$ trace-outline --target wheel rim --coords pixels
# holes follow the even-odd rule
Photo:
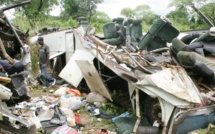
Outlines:
[[[161,107],[159,103],[160,102],[158,102],[154,104],[152,108],[152,116],[154,119],[154,120],[158,121],[159,124],[162,124],[162,112]]]

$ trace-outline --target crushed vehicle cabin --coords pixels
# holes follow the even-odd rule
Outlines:
[[[189,34],[181,38],[181,34],[166,17],[160,17],[152,26],[144,36],[142,30],[141,20],[117,18],[112,22],[105,24],[103,28],[104,32],[104,38],[95,34],[95,29],[88,24],[84,18],[80,18],[78,28],[59,31],[42,35],[50,48],[54,71],[58,73],[61,78],[76,87],[78,87],[84,77],[87,85],[91,90],[99,93],[111,101],[115,101],[120,98],[114,99],[112,94],[118,89],[129,93],[128,100],[131,100],[132,106],[135,110],[138,118],[133,132],[137,132],[138,126],[141,119],[140,110],[143,110],[144,114],[151,125],[156,124],[161,128],[161,133],[176,134],[180,134],[187,133],[200,128],[206,128],[210,123],[214,124],[215,111],[214,96],[213,87],[214,89],[214,68],[213,57],[214,29],[213,27],[205,33],[201,34],[196,33],[191,35]],[[56,69],[60,64],[60,68]]]
[[[208,100],[210,96],[201,92],[203,87],[200,87],[203,81],[196,85],[197,81],[193,80],[193,77],[189,76],[182,65],[174,59],[172,54],[175,47],[182,49],[178,51],[184,51],[184,47],[183,42],[178,43],[176,38],[179,34],[179,31],[165,18],[161,18],[156,22],[155,22],[143,38],[138,42],[131,35],[131,43],[120,47],[115,46],[115,41],[114,39],[118,40],[118,37],[103,40],[93,35],[87,35],[86,38],[94,43],[91,43],[93,49],[89,50],[95,56],[106,66],[128,82],[130,97],[135,105],[136,104],[137,117],[140,117],[139,107],[138,103],[143,104],[144,109],[144,114],[151,124],[158,123],[162,128],[162,133],[187,133],[193,130],[206,127],[210,123],[214,123],[214,103],[205,103],[205,97],[206,95]],[[206,75],[211,68],[205,72],[199,69],[198,66],[194,66],[201,71],[195,75]],[[172,47],[168,48],[166,46],[167,42],[172,43]],[[143,103],[137,99],[144,96]],[[138,96],[141,90],[145,94],[142,96]],[[209,92],[208,88],[204,88],[204,92],[210,93]],[[126,28],[132,33],[132,29]],[[114,45],[110,45],[113,40]],[[180,58],[178,53],[176,58]],[[125,40],[125,42],[130,42],[129,40]],[[200,62],[199,58],[195,60]],[[109,44],[103,43],[108,41]],[[193,123],[195,120],[198,124]],[[134,40],[134,46],[132,43]],[[135,50],[139,48],[139,51]],[[201,122],[203,118],[204,122]],[[142,36],[140,35],[135,37]],[[110,30],[109,26],[108,30]]]
[[[16,54],[20,53],[20,49],[23,45],[23,43],[26,39],[28,35],[28,32],[25,33],[20,30],[16,27],[11,24],[8,19],[4,12],[4,11],[21,6],[27,4],[28,4],[32,1],[27,0],[29,1],[25,1],[14,4],[0,8],[0,43],[1,49],[0,53],[1,59],[2,61],[3,59],[8,60],[11,65],[11,67],[10,67],[5,70],[7,72],[1,72],[0,75],[0,116],[1,116],[0,121],[0,133],[36,133],[37,130],[35,124],[32,120],[29,120],[10,111],[12,107],[20,102],[26,101],[30,99],[29,90],[27,86],[26,86],[24,82],[25,78],[28,74],[28,73],[24,71],[24,66],[21,62],[17,62],[13,59]]]

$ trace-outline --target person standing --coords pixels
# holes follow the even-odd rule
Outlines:
[[[36,85],[36,83],[33,78],[32,74],[32,70],[31,65],[32,67],[31,61],[30,46],[26,44],[25,43],[22,49],[21,47],[21,61],[25,67],[25,70],[27,70],[29,74],[29,78],[28,79],[30,84],[35,85]]]
[[[55,85],[56,79],[52,77],[52,76],[48,74],[47,69],[47,68],[49,64],[49,59],[50,53],[49,46],[45,45],[43,37],[38,37],[37,41],[39,44],[40,45],[39,50],[39,64],[41,72],[45,78],[44,83],[47,88],[49,88],[51,86]]]

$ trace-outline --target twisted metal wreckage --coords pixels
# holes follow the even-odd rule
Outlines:
[[[208,50],[212,50],[210,43],[208,44],[207,40],[210,36],[203,35],[198,38],[193,46],[191,40],[198,37],[198,34],[194,34],[188,35],[181,39],[182,41],[178,40],[179,31],[169,22],[167,18],[162,18],[157,21],[146,34],[142,38],[142,30],[141,21],[129,19],[122,25],[123,19],[118,17],[114,22],[108,23],[104,25],[104,37],[99,37],[94,34],[94,28],[90,27],[85,18],[80,18],[78,28],[50,33],[43,35],[46,42],[50,47],[51,55],[51,59],[53,59],[53,67],[56,72],[60,70],[59,76],[76,87],[80,84],[82,78],[84,77],[91,91],[96,91],[112,101],[112,98],[108,82],[114,82],[116,77],[108,77],[102,70],[104,66],[126,81],[129,91],[133,106],[137,112],[138,120],[134,132],[137,130],[138,123],[140,120],[140,112],[139,103],[144,104],[144,112],[151,125],[156,121],[163,128],[162,133],[186,133],[199,128],[205,128],[210,123],[214,123],[214,107],[212,94],[208,94],[212,90],[212,86],[210,87],[205,85],[213,85],[213,69],[212,62],[207,62],[207,58],[212,51],[208,55]],[[207,56],[202,58],[194,59],[190,54],[182,54],[186,50],[192,50],[198,52],[205,52],[199,54]],[[62,65],[62,60],[66,60],[66,65],[59,69],[59,65]],[[183,58],[190,59],[191,63],[184,63]],[[186,42],[192,45],[186,45],[182,42]],[[199,78],[207,78],[200,81]],[[139,96],[140,91],[144,92]],[[213,29],[209,32],[213,34]],[[104,80],[104,76],[109,78]],[[138,99],[145,101],[142,103]],[[196,64],[200,62],[201,60],[202,64]],[[52,45],[54,44],[61,44],[59,45]]]
[[[11,57],[13,57],[19,53],[20,53],[20,48],[23,48],[23,43],[25,42],[29,35],[28,34],[28,30],[25,34],[17,27],[11,24],[4,11],[30,3],[32,1],[30,0],[21,2],[18,3],[3,7],[0,10],[0,46],[1,50],[0,52],[1,60],[5,59],[8,60],[11,65],[11,67],[10,67],[5,70],[7,72],[0,72],[0,133],[13,133],[11,132],[20,133],[36,133],[36,127],[33,121],[29,120],[26,120],[25,118],[12,113],[10,110],[14,108],[12,107],[20,102],[26,101],[30,99],[29,90],[27,86],[25,85],[24,81],[28,73],[24,71],[24,66],[20,63],[22,62],[17,62]]]
[[[114,82],[116,77],[122,78],[129,89],[123,89],[129,92],[132,105],[136,112],[138,119],[133,131],[136,132],[141,119],[140,110],[140,105],[144,104],[144,113],[146,117],[152,125],[156,123],[162,127],[162,133],[187,133],[194,130],[207,127],[209,123],[214,123],[215,111],[214,96],[214,68],[213,57],[214,29],[212,28],[207,32],[201,35],[197,34],[189,34],[180,39],[177,39],[182,35],[171,23],[167,18],[161,17],[158,21],[154,23],[148,32],[143,37],[142,32],[141,20],[116,18],[113,22],[108,23],[104,25],[104,37],[95,36],[95,29],[89,25],[85,18],[80,18],[78,28],[64,30],[42,35],[46,43],[50,48],[50,59],[52,63],[54,72],[59,74],[60,77],[76,87],[78,87],[83,77],[91,91],[100,93],[112,102],[111,89],[107,83]],[[36,131],[35,126],[31,121],[20,118],[10,113],[1,105],[0,113],[1,117],[0,124],[10,124],[11,128],[19,130],[24,129],[32,133]],[[2,85],[1,92],[1,101],[5,101],[17,98],[23,100],[22,95],[26,96],[26,88],[24,93],[18,90],[18,96],[12,97],[15,93],[12,88],[8,88]],[[13,34],[11,34],[14,38],[13,42],[17,42],[21,45],[14,45],[15,51],[22,46],[22,38],[25,34],[17,34],[17,32],[6,19],[1,21],[3,31],[6,25]],[[111,70],[116,76],[110,77],[102,71],[102,67]],[[1,31],[1,37],[4,43],[3,35]],[[21,101],[15,101],[16,104]]]
[[[50,47],[51,55],[54,60],[54,64],[53,68],[60,71],[59,76],[76,87],[78,87],[83,77],[91,91],[99,93],[112,101],[110,82],[127,91],[124,84],[128,85],[128,90],[132,103],[133,108],[136,110],[138,119],[133,132],[136,132],[141,118],[140,113],[140,105],[144,104],[144,113],[146,117],[152,125],[156,122],[162,127],[162,133],[187,133],[196,129],[207,127],[209,123],[214,123],[214,115],[215,117],[213,91],[214,79],[213,47],[214,39],[214,28],[201,35],[198,33],[186,34],[180,33],[171,23],[167,18],[163,17],[153,24],[149,31],[143,37],[142,32],[141,20],[137,20],[117,18],[112,22],[105,24],[103,28],[104,32],[104,37],[100,37],[94,33],[95,29],[89,25],[85,18],[79,17],[79,27],[77,28],[64,31],[60,31],[56,33],[49,33],[43,36]],[[66,65],[59,69],[59,62],[62,66],[62,59],[66,60]],[[122,78],[126,83],[117,82],[116,76]],[[107,72],[107,68],[116,75],[111,77]],[[178,39],[181,35],[184,38]],[[62,45],[52,45],[58,43]]]
[[[191,45],[187,45],[177,38],[179,32],[171,23],[167,18],[160,18],[142,38],[142,31],[137,31],[142,29],[139,20],[129,20],[125,23],[132,22],[131,24],[124,24],[123,28],[120,25],[121,18],[117,18],[116,22],[112,22],[104,25],[104,38],[99,37],[94,34],[95,29],[88,26],[84,25],[74,30],[76,40],[79,40],[81,45],[105,66],[114,72],[118,76],[124,79],[128,84],[130,97],[134,108],[135,108],[138,119],[135,126],[134,131],[135,133],[137,131],[137,127],[141,119],[140,112],[140,97],[145,97],[145,114],[151,124],[155,121],[163,128],[161,133],[187,133],[196,129],[207,127],[209,123],[214,123],[215,109],[213,94],[214,72],[214,65],[213,60],[208,60],[205,53],[214,53],[207,48],[213,47],[212,44],[203,41],[191,42]],[[91,89],[98,89],[99,92],[111,100],[110,94],[103,93],[96,86],[92,87],[94,78],[93,75],[96,71],[92,61],[87,60],[85,61],[76,59],[75,61],[79,67],[88,85],[91,85]],[[210,38],[204,34],[198,38]],[[203,50],[198,54],[194,53],[194,51],[199,52],[198,50]],[[209,32],[212,36],[213,28],[212,28]],[[172,43],[170,47],[166,47],[168,43]],[[140,96],[141,90],[145,96]],[[141,37],[139,42],[135,39]],[[124,27],[126,31],[124,35],[123,34]],[[112,36],[114,31],[116,36]],[[59,76],[63,78],[61,73]],[[199,78],[203,78],[203,80],[199,80]],[[202,46],[198,45],[204,43]]]

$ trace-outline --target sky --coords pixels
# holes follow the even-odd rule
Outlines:
[[[146,4],[150,6],[151,10],[155,13],[159,15],[165,15],[171,11],[173,9],[168,8],[168,3],[169,5],[170,0],[104,0],[104,2],[100,4],[98,4],[97,9],[97,11],[101,11],[106,13],[111,19],[113,18],[120,17],[120,12],[123,8],[128,7],[132,9],[134,9],[139,5],[144,5]],[[60,6],[54,6],[53,9],[50,14],[54,16],[59,16],[60,14]],[[10,18],[11,16],[11,12],[9,13],[7,13]]]
[[[120,13],[121,9],[125,8],[126,7],[130,7],[128,8],[134,9],[139,5],[146,5],[146,4],[150,6],[151,10],[155,13],[159,15],[165,15],[170,12],[170,10],[172,9],[168,8],[168,3],[169,5],[170,0],[104,0],[104,2],[98,5],[98,6],[97,10],[100,11],[104,12],[111,18],[113,18],[120,17]]]

